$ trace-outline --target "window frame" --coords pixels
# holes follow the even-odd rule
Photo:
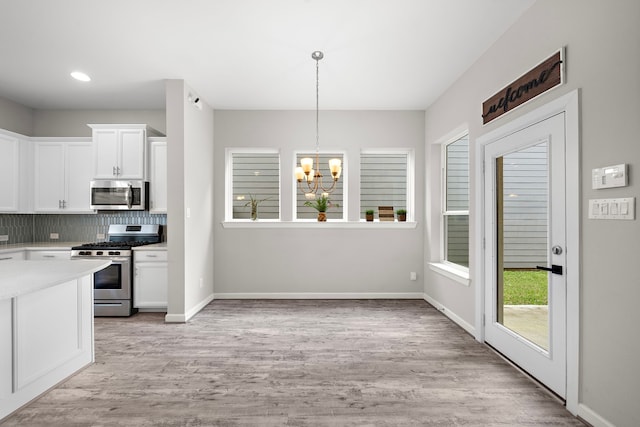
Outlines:
[[[227,147],[225,150],[225,209],[224,222],[248,223],[267,222],[280,222],[282,218],[282,175],[281,154],[280,150],[276,148],[236,147]],[[270,219],[260,219],[256,221],[249,219],[245,219],[233,218],[233,191],[234,187],[233,178],[233,158],[234,154],[276,154],[278,157],[278,218]]]
[[[469,190],[468,203],[470,203],[470,141],[468,128],[463,131],[459,132],[441,144],[441,192],[440,227],[440,259],[439,263],[444,269],[466,278],[469,278],[469,267],[447,260],[447,253],[448,249],[447,244],[448,239],[447,230],[447,218],[450,216],[466,216],[470,227],[470,220],[469,209],[465,210],[447,210],[447,198],[448,194],[447,189],[447,168],[448,164],[447,159],[447,147],[465,137],[469,140],[467,151],[468,160],[467,165],[467,171],[469,175]],[[469,236],[468,239],[468,259],[470,258],[471,250]]]
[[[361,172],[362,156],[370,154],[373,155],[406,155],[406,207],[394,207],[394,211],[402,208],[406,209],[407,213],[406,222],[415,222],[415,150],[410,148],[380,148],[378,149],[362,149],[360,152],[360,174]],[[358,216],[360,222],[366,222],[366,218],[360,218],[361,210],[362,210],[361,201],[362,197],[361,192],[362,184],[360,175],[358,205]],[[374,220],[374,222],[381,222],[379,220]]]

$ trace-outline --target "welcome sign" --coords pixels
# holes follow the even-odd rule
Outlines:
[[[555,87],[564,83],[564,70],[563,49],[561,49],[545,60],[537,66],[485,101],[482,105],[482,112],[483,124],[486,124],[543,93]]]

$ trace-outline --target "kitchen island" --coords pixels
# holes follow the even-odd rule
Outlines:
[[[0,261],[0,420],[79,370],[93,362],[93,273],[108,266],[111,261],[74,260],[70,261]]]

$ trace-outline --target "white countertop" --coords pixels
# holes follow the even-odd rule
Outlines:
[[[6,252],[10,252],[22,250],[71,250],[71,247],[80,245],[85,242],[31,242],[29,243],[1,244],[0,245],[0,254]]]
[[[0,299],[11,298],[50,287],[84,276],[91,274],[104,268],[111,264],[111,260],[74,260],[40,261],[0,261]]]
[[[8,252],[11,252],[23,250],[61,250],[59,251],[70,250],[75,246],[79,246],[86,242],[33,242],[29,243],[5,244],[4,245],[0,244],[0,254]],[[154,250],[158,251],[167,250],[167,243],[165,242],[155,244],[145,245],[133,248],[133,250]]]

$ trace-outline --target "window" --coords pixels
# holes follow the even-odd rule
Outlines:
[[[469,250],[469,143],[468,132],[443,145],[443,213],[442,217],[443,245],[443,261],[468,268]]]
[[[323,186],[329,189],[334,181],[329,170],[329,160],[335,158],[341,159],[342,165],[342,173],[339,180],[337,181],[335,189],[329,195],[331,206],[326,212],[328,220],[335,219],[344,220],[344,196],[343,192],[345,176],[345,169],[344,154],[340,153],[320,153],[319,158],[320,170],[323,176]],[[296,184],[296,219],[302,219],[317,220],[318,212],[313,208],[303,205],[307,200],[300,187],[304,190],[308,184],[304,181],[300,184]],[[317,154],[298,153],[296,157],[296,165],[300,165],[300,158],[311,157],[314,161],[313,167],[316,171],[318,167],[315,160]]]
[[[409,150],[385,150],[383,151],[366,151],[361,153],[360,162],[360,218],[364,219],[366,210],[373,210],[377,213],[379,206],[393,206],[394,210],[403,209],[407,210],[407,220],[413,220],[413,199],[412,156]]]
[[[227,150],[227,191],[226,220],[257,220],[262,219],[269,220],[278,220],[280,216],[280,160],[278,151],[266,150],[262,151],[257,149],[245,150]]]

